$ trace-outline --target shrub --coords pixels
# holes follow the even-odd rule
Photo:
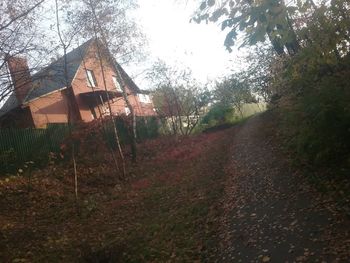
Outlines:
[[[219,104],[215,104],[217,105],[212,106],[208,113],[204,116],[200,124],[210,127],[227,123],[231,123],[235,121],[234,112],[235,114],[234,108]]]
[[[350,92],[348,80],[349,70],[335,70],[331,73],[318,77],[315,73],[312,78],[312,73],[305,73],[301,80],[298,81],[298,85],[303,87],[302,91],[291,99],[291,105],[287,107],[282,104],[283,130],[287,132],[290,139],[290,145],[298,157],[311,164],[321,166],[337,165],[347,160],[350,156]],[[293,83],[293,88],[297,88],[296,83]],[[314,72],[320,72],[319,69]]]

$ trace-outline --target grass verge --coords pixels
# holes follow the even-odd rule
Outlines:
[[[137,166],[129,167],[128,175],[132,178],[128,184],[120,184],[110,166],[103,164],[80,165],[79,178],[79,194],[80,214],[77,216],[74,202],[73,177],[66,167],[53,167],[33,173],[30,191],[27,186],[27,178],[18,177],[0,181],[0,209],[4,212],[0,217],[0,247],[0,259],[5,262],[194,262],[209,258],[215,249],[217,224],[216,219],[220,212],[219,201],[223,192],[224,174],[223,168],[227,160],[227,143],[232,133],[230,129],[211,133],[163,141],[159,139],[145,143],[140,151],[141,159]]]

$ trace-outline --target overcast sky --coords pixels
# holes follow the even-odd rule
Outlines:
[[[145,69],[155,60],[159,58],[171,65],[178,65],[190,68],[193,72],[194,77],[198,79],[201,83],[206,83],[208,79],[212,80],[230,73],[231,69],[240,65],[236,57],[243,52],[236,49],[231,53],[227,52],[223,44],[224,43],[225,33],[221,31],[220,26],[216,24],[203,24],[189,23],[191,16],[198,6],[198,1],[192,0],[187,1],[165,0],[139,0],[139,8],[134,15],[148,39],[148,47],[150,55],[140,68],[133,66],[129,67],[135,77],[136,82],[141,86],[147,85],[144,79],[145,74],[137,75]]]

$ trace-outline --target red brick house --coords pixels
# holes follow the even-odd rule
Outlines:
[[[107,100],[109,100],[114,115],[129,114],[128,109],[122,95],[121,86],[117,79],[117,75],[108,59],[102,57],[103,71],[102,71],[97,48],[101,43],[96,40],[90,40],[66,54],[67,74],[64,73],[64,56],[39,72],[31,75],[25,58],[13,57],[8,60],[8,66],[12,79],[14,90],[0,110],[0,127],[30,127],[43,128],[50,123],[68,123],[68,112],[74,121],[89,122],[108,113]],[[136,116],[152,116],[156,115],[153,104],[147,92],[140,89],[138,87],[119,64],[116,65],[125,83],[128,98],[134,109]],[[67,89],[66,74],[68,78],[68,83],[72,88]],[[103,81],[103,73],[105,77],[105,86]],[[67,109],[70,104],[70,113]]]

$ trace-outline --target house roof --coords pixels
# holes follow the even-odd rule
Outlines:
[[[28,102],[34,99],[64,88],[66,85],[64,70],[64,66],[65,60],[63,56],[45,68],[38,72],[32,75],[33,86],[28,93],[25,98],[24,103]],[[76,73],[79,68],[88,49],[95,39],[90,39],[88,41],[66,54],[67,66],[68,79],[68,83],[72,82]],[[13,92],[0,110],[0,116],[21,105]],[[136,93],[141,93],[141,90],[139,88],[121,66],[117,62],[115,67],[120,71],[123,78],[130,89]]]
[[[24,102],[28,102],[36,98],[40,97],[57,90],[64,88],[66,84],[64,69],[65,60],[63,56],[56,61],[51,64],[47,67],[32,76],[33,84],[32,88],[27,95]],[[93,41],[93,38],[70,52],[66,54],[67,68],[68,83],[72,82],[77,71],[82,62],[86,52]]]
[[[0,117],[10,111],[16,108],[20,105],[18,100],[14,93],[11,93],[10,95],[4,104],[0,109]]]
[[[63,56],[38,72],[31,76],[32,80],[32,88],[30,89],[23,102],[24,103],[28,102],[34,99],[45,95],[60,89],[64,88],[66,86],[64,70],[64,56]],[[67,63],[68,83],[71,83],[79,67],[88,48],[93,41],[93,38],[70,52],[66,54]],[[0,116],[1,116],[14,109],[21,105],[13,91],[0,110]]]
[[[121,66],[117,63],[116,62],[116,66],[120,73],[121,73],[121,77],[123,78],[126,83],[128,87],[136,93],[141,93],[141,91],[140,89],[134,82]]]

